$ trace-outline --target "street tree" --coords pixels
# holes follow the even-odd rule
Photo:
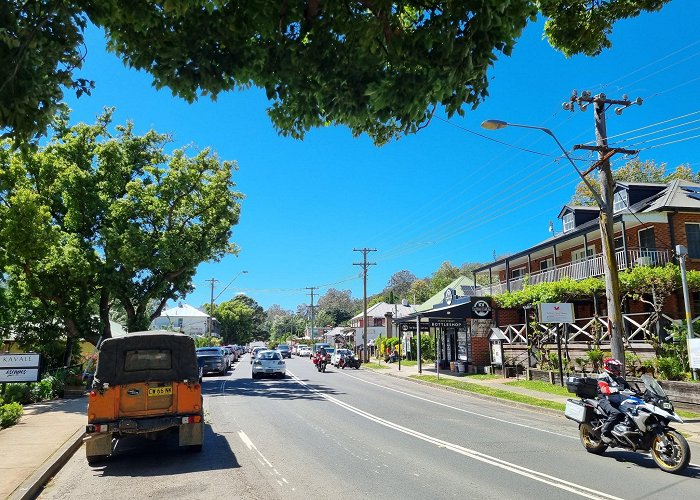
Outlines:
[[[199,263],[218,259],[238,249],[229,241],[232,227],[238,222],[241,194],[233,190],[234,163],[221,161],[207,149],[190,156],[186,150],[178,149],[167,155],[163,150],[171,141],[168,136],[151,131],[143,135],[134,134],[132,125],[117,126],[114,132],[110,131],[111,114],[108,110],[94,125],[81,124],[63,129],[45,146],[31,151],[17,152],[6,141],[0,148],[0,232],[6,274],[31,296],[57,307],[70,343],[83,337],[95,342],[101,333],[109,338],[109,310],[116,300],[125,311],[129,331],[146,329],[168,300],[178,300],[192,290],[191,279]],[[98,312],[102,330],[91,326]],[[159,304],[154,310],[149,304],[154,300]]]
[[[217,305],[214,311],[214,315],[220,323],[222,337],[226,344],[237,344],[244,345],[250,342],[257,337],[258,327],[258,306],[251,306],[250,302],[246,300],[241,296],[236,296],[235,298]]]
[[[271,105],[267,112],[279,133],[301,138],[310,128],[342,123],[356,136],[365,132],[378,144],[418,130],[428,124],[438,106],[449,116],[464,114],[464,108],[476,108],[488,95],[488,71],[499,56],[510,56],[525,26],[542,14],[546,19],[545,34],[554,47],[568,55],[579,54],[595,55],[611,45],[609,38],[614,22],[661,8],[668,0],[521,0],[439,1],[428,4],[415,0],[384,2],[361,0],[357,2],[281,2],[274,0],[235,2],[228,0],[170,0],[126,2],[87,0],[6,0],[0,7],[3,26],[0,43],[0,132],[24,141],[42,134],[60,106],[65,90],[88,94],[95,83],[77,74],[87,54],[82,33],[90,22],[105,31],[108,48],[129,66],[152,74],[155,88],[169,87],[174,94],[190,102],[206,95],[215,98],[221,92],[253,86],[264,89]]]
[[[351,291],[347,289],[343,291],[331,288],[318,299],[318,318],[325,318],[325,322],[317,324],[338,326],[348,322],[354,315],[360,300],[353,299]]]
[[[392,275],[389,280],[385,289],[385,291],[392,291],[396,300],[399,300],[404,298],[408,299],[410,294],[411,284],[417,280],[417,278],[414,274],[407,270],[402,270]]]

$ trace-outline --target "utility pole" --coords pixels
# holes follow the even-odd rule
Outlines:
[[[211,283],[210,307],[208,322],[208,328],[207,328],[209,336],[213,335],[212,334],[213,328],[213,318],[214,296],[214,289],[215,283],[219,281],[219,280],[212,278],[209,280],[204,280]]]
[[[372,265],[376,265],[376,263],[367,263],[367,253],[376,251],[376,249],[363,248],[361,249],[352,249],[356,252],[362,252],[363,256],[363,263],[353,263],[353,265],[362,266],[363,270],[363,356],[363,362],[367,363],[369,359],[367,353],[368,346],[367,343],[367,320],[368,322],[367,313],[367,274],[368,266]]]
[[[609,159],[616,154],[636,154],[637,151],[618,148],[609,148],[607,139],[606,118],[605,111],[615,104],[615,113],[620,116],[624,110],[634,104],[639,105],[643,104],[641,97],[631,102],[625,94],[622,100],[609,99],[602,93],[594,96],[588,91],[583,91],[580,97],[574,89],[569,101],[563,104],[564,109],[573,112],[575,108],[574,103],[578,104],[580,110],[584,112],[591,102],[594,106],[594,114],[596,141],[596,146],[575,145],[573,149],[594,151],[598,152],[598,161],[583,173],[583,177],[595,169],[599,169],[600,195],[600,209],[599,224],[600,228],[607,302],[608,322],[612,356],[622,362],[624,376],[624,357],[623,326],[620,299],[617,259],[615,252],[613,218],[613,190],[614,184]]]
[[[311,311],[311,339],[313,343],[314,337],[314,291],[319,287],[306,287],[306,289],[310,290],[309,294],[311,298],[311,303],[310,307]]]

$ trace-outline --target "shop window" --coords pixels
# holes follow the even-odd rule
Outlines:
[[[686,230],[686,234],[688,253],[689,258],[700,258],[700,224],[694,224],[688,223],[685,226]]]

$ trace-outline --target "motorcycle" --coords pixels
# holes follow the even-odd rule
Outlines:
[[[633,451],[650,452],[656,465],[665,472],[676,473],[686,469],[690,460],[690,448],[685,438],[678,432],[669,426],[671,422],[684,422],[675,412],[672,404],[663,389],[653,377],[645,374],[640,377],[646,389],[642,392],[637,386],[637,392],[626,390],[621,393],[624,398],[619,407],[624,419],[615,425],[612,431],[612,440],[606,443],[601,437],[601,429],[608,416],[599,405],[597,398],[597,379],[589,378],[568,377],[567,389],[578,396],[579,400],[569,399],[566,405],[565,416],[579,424],[579,435],[582,445],[589,453],[601,454],[609,447],[617,447]]]
[[[354,354],[342,356],[339,362],[339,367],[343,369],[346,367],[357,369],[359,369],[361,363],[357,355]]]
[[[316,354],[312,359],[312,361],[316,366],[317,370],[320,372],[325,372],[328,361],[329,363],[328,355],[323,356],[323,355]]]

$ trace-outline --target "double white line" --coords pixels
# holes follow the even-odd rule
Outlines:
[[[467,457],[555,487],[586,498],[596,499],[622,500],[618,497],[602,492],[537,471],[452,443],[433,437],[384,419],[353,406],[313,388],[294,375],[288,372],[295,381],[327,400],[355,414],[384,426]]]

